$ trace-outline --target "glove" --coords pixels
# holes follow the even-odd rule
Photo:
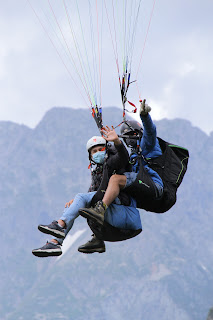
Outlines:
[[[140,109],[140,114],[141,116],[145,116],[151,111],[151,107],[147,104],[146,105],[146,101],[145,98],[142,102],[141,100]]]

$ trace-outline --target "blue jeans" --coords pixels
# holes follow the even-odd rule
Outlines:
[[[110,224],[115,227],[136,230],[142,228],[141,223],[139,211],[136,208],[136,203],[133,198],[130,206],[126,206],[118,204],[116,204],[117,200],[109,206],[106,212],[105,216],[105,220]],[[77,194],[69,208],[65,208],[64,212],[60,218],[62,220],[66,223],[65,237],[71,229],[74,223],[74,221],[79,215],[79,209],[89,207],[92,199],[96,192],[90,192],[88,193],[81,193]],[[63,239],[56,239],[60,245],[63,243]]]
[[[62,220],[66,223],[65,236],[66,236],[71,229],[74,223],[74,221],[79,215],[79,209],[82,208],[89,207],[91,201],[93,197],[96,192],[91,192],[87,193],[78,193],[75,197],[73,202],[70,206],[70,207],[64,209],[64,211],[61,217],[59,218]],[[57,241],[61,244],[63,243],[63,239],[57,239]]]

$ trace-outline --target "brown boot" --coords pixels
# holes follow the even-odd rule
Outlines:
[[[94,208],[82,208],[79,210],[79,214],[84,217],[92,220],[100,225],[103,225],[104,221],[104,215],[107,208],[107,207],[101,200],[97,202]]]

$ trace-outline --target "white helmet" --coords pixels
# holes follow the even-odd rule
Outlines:
[[[106,141],[103,137],[99,136],[94,136],[88,140],[86,147],[88,152],[90,152],[91,148],[98,145],[106,145]]]

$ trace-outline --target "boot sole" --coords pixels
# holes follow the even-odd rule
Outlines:
[[[106,251],[105,247],[103,250],[103,248],[101,249],[89,249],[91,250],[87,249],[78,249],[78,251],[82,253],[88,254],[97,253],[95,252],[99,253],[102,253]]]
[[[98,219],[89,213],[85,211],[81,210],[79,210],[79,214],[83,217],[87,219],[90,219],[95,222],[101,226],[103,226],[104,222],[104,221]]]
[[[39,225],[38,228],[39,231],[43,233],[52,235],[52,236],[63,239],[65,238],[65,235],[61,234],[61,232],[56,230],[53,231],[53,230],[43,226]]]
[[[39,251],[32,251],[32,254],[38,257],[44,257],[55,256],[59,256],[63,253],[60,251],[54,251],[50,252],[52,251],[47,252]]]

